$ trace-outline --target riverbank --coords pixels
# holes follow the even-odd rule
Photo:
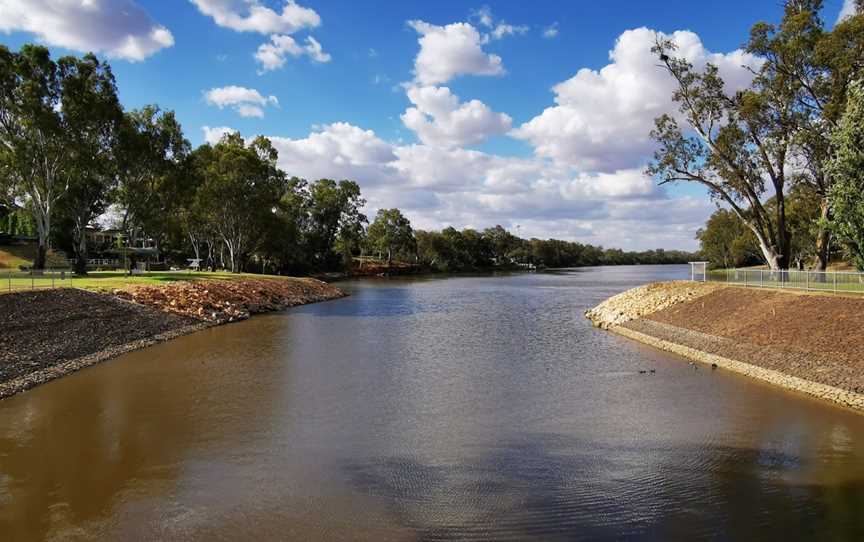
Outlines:
[[[290,307],[338,298],[345,295],[341,290],[316,279],[249,279],[176,282],[161,286],[147,286],[96,292],[72,288],[0,294],[0,399],[119,355],[208,327],[245,319],[254,314],[282,310]]]
[[[859,410],[864,410],[864,298],[858,298],[748,289],[708,283],[672,282],[646,285],[615,296],[586,312],[586,316],[597,326],[650,345],[718,368],[730,370],[785,388]]]

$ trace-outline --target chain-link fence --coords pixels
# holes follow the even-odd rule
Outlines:
[[[27,290],[33,290],[55,288],[72,287],[74,280],[74,273],[67,269],[55,269],[20,271],[8,269],[6,270],[0,270],[0,293]]]
[[[864,273],[852,272],[824,272],[800,270],[731,269],[713,271],[709,273],[709,280],[729,283],[749,287],[788,289],[842,293],[857,293],[864,294]]]

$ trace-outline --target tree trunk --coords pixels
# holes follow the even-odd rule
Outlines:
[[[825,225],[830,217],[830,208],[827,199],[823,199],[820,205],[820,223],[816,241],[817,271],[826,271],[830,256],[829,249],[830,233]]]
[[[35,270],[44,270],[46,266],[47,253],[50,247],[49,243],[50,219],[48,215],[40,212],[35,212],[34,217],[37,226],[38,244],[36,255],[33,266]]]
[[[759,243],[760,249],[767,264],[771,270],[782,270],[781,263],[782,258],[774,248],[768,245],[762,237],[763,236],[757,234],[757,239]]]
[[[76,236],[76,260],[75,273],[82,276],[87,274],[88,250],[85,232],[79,230]]]

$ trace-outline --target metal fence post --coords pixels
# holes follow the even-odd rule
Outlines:
[[[760,288],[764,287],[764,270],[760,269]]]
[[[833,273],[833,288],[835,295],[837,291],[837,272]]]
[[[809,287],[809,271],[806,271],[805,269],[805,285],[806,283],[805,289],[807,290],[811,289]]]

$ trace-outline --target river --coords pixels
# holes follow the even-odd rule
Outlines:
[[[630,539],[635,540],[864,539],[864,417],[737,376],[690,367],[686,361],[591,327],[582,313],[606,297],[640,283],[688,276],[686,266],[640,266],[479,277],[373,280],[344,283],[353,296],[208,330],[118,358],[0,402],[0,536],[1,540],[82,539],[123,540],[515,540]]]

